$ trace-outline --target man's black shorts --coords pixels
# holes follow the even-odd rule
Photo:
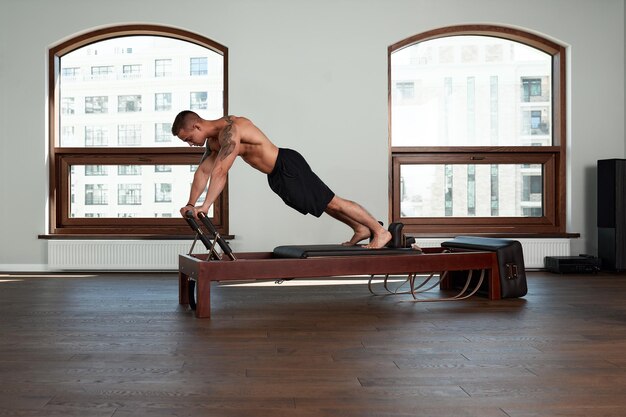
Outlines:
[[[304,214],[311,214],[319,218],[335,194],[312,170],[304,158],[297,152],[290,149],[280,148],[274,169],[268,176],[268,182],[271,189],[282,198],[287,205]]]

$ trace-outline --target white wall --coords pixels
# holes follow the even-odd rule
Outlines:
[[[625,157],[624,120],[624,0],[473,0],[320,0],[314,1],[280,0],[179,1],[151,0],[111,0],[104,2],[80,0],[0,0],[0,183],[0,269],[34,268],[46,264],[46,241],[36,239],[38,234],[46,233],[48,173],[46,162],[46,85],[48,48],[76,34],[115,24],[144,23],[168,25],[196,32],[229,47],[230,113],[251,117],[277,145],[299,149],[322,178],[340,195],[360,202],[376,216],[388,222],[387,182],[387,46],[417,33],[443,26],[472,23],[502,24],[544,35],[568,47],[568,231],[581,233],[581,238],[572,243],[573,253],[596,253],[595,163],[598,158]],[[233,244],[235,250],[268,250],[278,244],[336,242],[346,239],[349,230],[327,217],[316,219],[288,209],[267,187],[265,177],[239,161],[230,173],[230,231],[238,237]]]

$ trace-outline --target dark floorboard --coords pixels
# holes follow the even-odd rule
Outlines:
[[[0,275],[0,416],[76,416],[129,417],[150,416],[367,417],[371,416],[502,417],[566,416],[626,417],[626,274],[566,275],[532,272],[528,274],[529,295],[521,299],[491,301],[478,297],[459,302],[413,304],[408,296],[373,297],[361,280],[344,280],[333,286],[326,280],[312,281],[318,285],[304,285],[298,280],[279,285],[247,286],[214,286],[212,319],[196,319],[190,311],[179,305],[176,274],[111,274],[34,277],[23,275]]]

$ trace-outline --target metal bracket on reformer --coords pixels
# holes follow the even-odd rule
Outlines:
[[[197,241],[200,240],[209,252],[208,260],[221,260],[222,258],[216,249],[216,245],[219,245],[223,253],[227,255],[230,260],[237,260],[232,250],[228,244],[219,233],[209,219],[204,213],[200,212],[197,216],[210,234],[210,236],[206,234],[198,223],[193,215],[193,211],[190,210],[186,212],[185,219],[189,225],[196,233],[195,237],[189,252],[191,255]]]
[[[473,270],[469,270],[466,282],[462,289],[455,295],[450,297],[436,298],[418,298],[416,294],[422,294],[437,286],[446,278],[448,271],[444,271],[439,274],[439,279],[433,284],[427,287],[427,285],[436,274],[432,272],[425,280],[416,286],[416,282],[417,274],[409,274],[405,281],[392,291],[388,286],[389,274],[386,273],[383,284],[387,294],[376,294],[372,288],[372,282],[375,277],[374,275],[370,276],[368,283],[368,290],[374,295],[390,295],[410,294],[413,298],[412,302],[428,302],[464,300],[474,295],[480,288],[484,280],[486,271],[482,268],[478,281],[473,289],[468,292],[468,289],[471,283],[473,274]],[[410,287],[405,291],[398,291],[406,284]]]

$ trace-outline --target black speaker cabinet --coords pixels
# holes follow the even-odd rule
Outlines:
[[[598,196],[597,203],[598,255],[602,262],[602,268],[608,270],[626,270],[626,159],[609,159],[597,161],[597,188]]]

